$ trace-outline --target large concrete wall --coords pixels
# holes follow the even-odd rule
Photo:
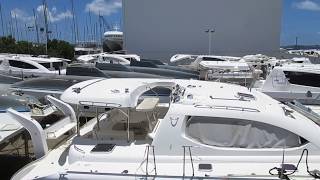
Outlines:
[[[124,38],[124,48],[130,53],[136,53],[145,58],[149,58],[167,60],[173,55],[177,53],[202,54],[208,54],[208,34],[204,31],[209,28],[214,28],[215,32],[212,37],[212,50],[213,54],[224,55],[243,55],[257,53],[261,53],[271,55],[279,52],[280,42],[281,21],[282,13],[282,0],[123,0]]]

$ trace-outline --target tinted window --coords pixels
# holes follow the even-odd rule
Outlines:
[[[205,61],[225,61],[225,60],[217,58],[209,57],[203,57],[202,60]]]
[[[84,67],[67,67],[67,71],[66,74],[68,75],[85,76],[101,77],[105,77],[108,78],[108,75],[104,74],[103,72],[96,68]]]
[[[245,148],[249,149],[258,148],[280,148],[287,147],[285,148],[298,147],[302,145],[307,141],[295,134],[291,132],[281,128],[274,126],[268,124],[245,120],[239,119],[224,118],[212,117],[198,117],[190,117],[187,122],[186,129],[186,135],[191,138],[201,143],[213,146],[221,147],[238,148]]]
[[[140,61],[131,61],[130,64],[130,66],[144,67],[157,68],[157,65],[151,62],[143,61],[138,62]]]
[[[11,60],[9,60],[9,62],[10,66],[18,68],[29,69],[38,69],[38,68],[30,64],[19,61]]]
[[[56,70],[61,69],[59,68],[63,66],[63,62],[53,62],[53,64],[52,62],[53,66]]]
[[[305,72],[297,72],[285,71],[284,73],[289,82],[292,84],[302,85],[307,86],[320,87],[320,74],[309,73]]]
[[[50,63],[40,63],[41,65],[47,68],[50,68]]]

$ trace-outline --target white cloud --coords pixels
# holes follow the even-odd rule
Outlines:
[[[11,11],[11,17],[13,18],[17,18],[17,20],[19,20],[23,21],[23,22],[28,24],[32,24],[34,20],[33,16],[32,16],[28,14],[24,11],[20,9],[16,8],[12,10]]]
[[[47,12],[48,14],[48,21],[51,22],[57,22],[65,19],[66,18],[72,18],[72,14],[70,10],[66,10],[65,12],[60,12],[59,14],[56,7],[54,7],[50,10],[49,8]],[[15,9],[11,10],[11,17],[13,18],[17,18],[17,20],[19,20],[27,24],[34,24],[34,19],[33,15],[30,15],[26,12],[18,8],[13,8]],[[37,16],[39,16],[39,15],[43,17],[43,5],[41,5],[37,7]]]
[[[50,10],[51,9],[47,9],[47,14],[49,23],[50,22],[57,22],[65,19],[66,18],[72,18],[72,14],[70,10],[66,10],[65,12],[61,12],[59,13],[58,14],[57,9],[58,8],[54,7]],[[44,6],[42,5],[41,5],[37,7],[37,12],[39,13],[43,13]]]
[[[293,5],[295,8],[303,10],[316,11],[320,11],[320,5],[317,3],[311,0],[303,0],[303,1],[295,3]]]
[[[94,0],[90,3],[86,4],[85,11],[88,12],[92,12],[97,15],[104,15],[108,16],[119,11],[121,9],[122,5],[122,1],[120,0]]]

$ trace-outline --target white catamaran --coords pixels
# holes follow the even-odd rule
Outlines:
[[[63,101],[84,109],[96,109],[96,117],[81,128],[77,127],[77,135],[59,147],[49,152],[42,146],[34,147],[43,151],[43,157],[26,166],[15,174],[12,179],[183,179],[276,179],[281,178],[304,179],[313,179],[319,176],[320,158],[320,125],[319,117],[310,113],[305,116],[298,112],[294,106],[282,104],[266,95],[255,90],[251,91],[244,87],[222,83],[193,80],[121,79],[96,79],[82,82],[71,87],[65,91],[61,97]],[[144,94],[158,88],[166,88],[172,90],[167,102],[160,102],[157,93],[148,96]],[[13,110],[8,110],[14,117],[24,119],[23,115]],[[40,136],[43,130],[35,128],[34,133]]]

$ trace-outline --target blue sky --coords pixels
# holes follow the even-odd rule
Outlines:
[[[299,37],[299,44],[320,44],[320,0],[283,0],[283,11],[282,24],[281,43],[282,45],[293,44],[295,43],[295,37]],[[100,33],[99,14],[104,17],[106,23],[110,26],[120,26],[121,22],[121,0],[73,0],[78,30],[78,40],[83,41],[81,40],[99,39]],[[4,30],[0,23],[0,36],[2,32],[7,33],[11,31],[15,33],[15,37],[19,39],[28,39],[36,40],[35,31],[31,28],[27,28],[34,26],[33,9],[34,9],[39,21],[38,24],[42,24],[43,22],[42,0],[0,0],[4,22]],[[49,27],[52,32],[51,37],[57,37],[71,41],[74,39],[72,32],[72,11],[71,0],[46,0],[48,7]],[[101,31],[105,30],[107,28],[103,28]]]

